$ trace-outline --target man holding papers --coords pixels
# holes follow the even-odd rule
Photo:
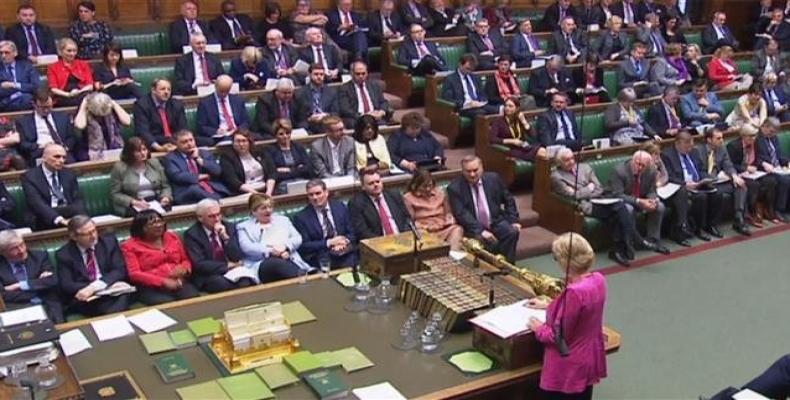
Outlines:
[[[627,205],[621,198],[604,198],[604,189],[591,167],[587,164],[577,164],[572,150],[563,147],[558,153],[555,160],[557,167],[551,174],[552,190],[559,195],[580,200],[579,207],[584,214],[605,220],[612,229],[612,235],[615,245],[608,255],[610,259],[623,266],[629,266],[629,261],[634,258],[634,246],[666,254],[670,251],[659,244],[645,240],[636,229],[633,213],[633,206]]]
[[[64,322],[62,306],[57,296],[57,280],[46,252],[39,250],[28,251],[27,247],[21,236],[13,230],[0,231],[0,293],[7,309],[14,309],[28,307],[34,305],[44,305],[51,320],[55,323]]]
[[[763,217],[776,222],[780,222],[774,214],[774,207],[776,196],[776,177],[772,174],[766,174],[762,169],[760,154],[767,152],[761,148],[762,143],[757,141],[757,133],[751,130],[745,129],[740,131],[740,138],[733,140],[727,144],[727,150],[736,170],[741,177],[745,179],[747,187],[747,202],[749,213],[747,219],[750,224],[758,228],[763,227]],[[758,199],[761,194],[764,194],[765,206],[758,207]],[[766,129],[767,121],[760,130]]]
[[[130,306],[131,298],[129,292],[133,288],[125,282],[128,278],[125,261],[117,240],[113,234],[99,235],[95,224],[87,215],[78,215],[70,219],[68,226],[70,240],[56,252],[59,285],[68,308],[89,316],[95,316],[125,311]]]

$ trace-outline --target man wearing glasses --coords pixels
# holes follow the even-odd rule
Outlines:
[[[466,45],[470,52],[476,56],[478,61],[477,70],[492,70],[496,69],[496,63],[501,56],[507,54],[509,49],[504,38],[501,34],[498,29],[490,30],[490,26],[487,19],[483,18],[477,21],[474,26],[474,32],[469,33]]]
[[[410,35],[402,44],[399,48],[397,58],[398,64],[407,65],[412,75],[421,75],[433,74],[438,71],[444,71],[446,65],[445,61],[439,52],[436,45],[431,42],[425,41],[426,30],[419,24],[412,24],[410,28]]]

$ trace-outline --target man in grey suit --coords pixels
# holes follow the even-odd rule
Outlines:
[[[706,141],[698,145],[697,148],[702,160],[702,165],[710,177],[730,178],[725,181],[716,183],[715,187],[718,192],[725,194],[733,198],[734,206],[734,221],[733,228],[736,232],[749,237],[751,233],[745,221],[745,214],[747,195],[747,187],[744,179],[740,177],[735,168],[724,145],[723,132],[717,128],[707,129],[704,135]]]
[[[325,178],[353,175],[356,173],[355,166],[355,151],[354,140],[345,134],[343,120],[336,116],[326,116],[322,122],[327,135],[323,138],[312,142],[310,156],[313,170],[318,177]]]
[[[647,214],[647,235],[646,239],[657,245],[660,245],[661,226],[665,209],[664,205],[657,196],[657,174],[653,159],[649,153],[640,150],[634,153],[631,159],[615,167],[609,182],[609,189],[614,197],[619,197],[636,212]]]
[[[624,266],[630,266],[629,261],[635,258],[634,248],[647,249],[666,254],[670,251],[659,244],[650,242],[642,238],[635,226],[633,207],[628,205],[623,200],[612,204],[598,204],[591,200],[603,197],[605,191],[590,165],[576,162],[572,150],[563,147],[558,153],[555,160],[557,168],[551,173],[552,191],[561,196],[578,199],[580,211],[586,215],[603,220],[611,227],[614,244],[608,255],[610,259]]]
[[[637,41],[632,44],[630,55],[621,62],[617,69],[618,84],[620,88],[629,87],[633,87],[638,98],[643,98],[649,91],[649,69],[650,65],[645,58],[648,50],[647,45],[643,42]]]
[[[766,46],[756,52],[753,59],[754,71],[756,77],[762,77],[771,72],[775,73],[784,83],[788,70],[790,70],[790,62],[787,55],[781,52],[779,43],[774,39],[768,39]]]
[[[315,63],[310,66],[309,73],[310,80],[308,84],[298,90],[296,94],[296,101],[307,107],[307,116],[308,130],[313,133],[320,133],[323,128],[322,120],[329,115],[336,115],[339,113],[337,93],[336,88],[326,84],[326,71],[320,63]]]

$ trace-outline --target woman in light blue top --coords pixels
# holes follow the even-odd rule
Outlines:
[[[302,237],[287,217],[274,214],[274,201],[270,195],[253,193],[249,198],[248,205],[252,216],[247,220],[237,225],[238,236],[241,249],[244,255],[244,266],[257,272],[260,282],[266,283],[284,279],[297,277],[300,270],[309,270],[310,266],[302,260],[297,251],[302,242]]]

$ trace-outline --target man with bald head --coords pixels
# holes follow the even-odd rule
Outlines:
[[[234,82],[229,75],[220,75],[215,82],[215,92],[211,95],[203,97],[199,102],[197,115],[198,131],[197,141],[199,146],[212,145],[229,141],[233,133],[240,129],[248,130],[250,126],[245,106],[244,98],[237,94],[229,93]]]
[[[181,18],[174,21],[169,25],[169,36],[171,47],[171,52],[176,54],[181,53],[184,46],[190,45],[190,36],[197,34],[202,34],[206,36],[209,41],[212,41],[211,32],[208,25],[205,21],[198,19],[199,6],[196,0],[183,0],[180,9]]]
[[[42,162],[40,166],[28,169],[22,177],[22,186],[29,211],[31,212],[33,220],[31,225],[36,229],[51,229],[66,226],[70,217],[79,214],[86,214],[83,198],[79,190],[76,174],[64,168],[66,157],[66,150],[60,145],[52,143],[45,146],[43,150]]]
[[[174,71],[175,79],[175,83],[173,93],[177,95],[193,95],[197,94],[197,87],[210,86],[218,76],[224,73],[224,68],[219,57],[206,51],[207,39],[205,35],[201,34],[195,34],[190,37],[190,43],[192,51],[183,55],[176,60]]]
[[[609,189],[614,197],[620,198],[636,213],[646,214],[647,226],[645,239],[651,242],[655,245],[660,246],[661,225],[665,208],[657,195],[657,172],[652,158],[649,153],[640,150],[634,153],[632,158],[621,164],[616,166],[610,177]]]
[[[309,111],[308,106],[299,101],[294,97],[295,89],[293,81],[287,78],[280,78],[277,83],[276,89],[272,92],[266,92],[259,96],[256,106],[255,129],[265,137],[274,136],[273,124],[276,119],[287,119],[291,121],[294,128],[302,128],[306,129],[308,126],[308,115]]]

